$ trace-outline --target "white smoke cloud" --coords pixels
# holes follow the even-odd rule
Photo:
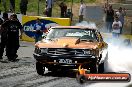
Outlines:
[[[75,26],[83,26],[91,28],[93,28],[97,29],[97,27],[95,23],[93,22],[82,21],[82,22],[75,24]]]
[[[132,72],[132,63],[131,65],[132,61],[132,46],[131,41],[129,45],[126,39],[125,41],[125,38],[116,38],[110,37],[112,38],[108,37],[106,37],[105,36],[104,41],[105,39],[108,44],[108,49],[109,57],[106,63],[105,70],[107,72],[125,72],[123,71],[128,72]],[[75,24],[75,26],[83,26],[93,28],[97,28],[96,24],[92,22],[83,21],[80,23]]]
[[[108,37],[104,37],[104,39],[108,44],[108,59],[105,63],[105,72],[110,72],[125,73],[130,73],[132,76],[132,42],[131,40],[129,44],[129,40],[126,40],[126,38],[118,38]],[[80,23],[75,24],[77,25],[75,26],[84,26],[92,28],[97,28],[95,23],[91,22],[87,23],[89,22],[84,21]],[[94,85],[86,86],[87,87],[97,87],[106,85],[107,84],[99,84],[100,85],[98,86],[98,84],[93,84]],[[106,31],[105,28],[101,28],[103,29],[99,29],[105,32]],[[111,85],[109,86],[113,86],[115,85]],[[124,86],[122,85],[122,87],[126,87]]]
[[[115,38],[111,39],[108,43],[109,45],[108,47],[109,57],[107,62],[106,71],[109,72],[125,72],[132,73],[132,63],[131,65],[132,61],[132,47],[131,43],[127,42],[128,41],[124,38],[120,38],[116,39]]]

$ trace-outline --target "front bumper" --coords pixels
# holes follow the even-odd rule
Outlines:
[[[46,65],[47,67],[52,66],[61,66],[74,67],[78,68],[80,66],[78,65],[90,66],[96,63],[97,59],[95,56],[83,55],[73,55],[75,56],[67,55],[46,55],[48,54],[40,55],[35,53],[33,54],[34,58],[38,61],[36,62],[39,62]],[[61,59],[61,63],[60,61]],[[69,61],[70,59],[70,63]]]

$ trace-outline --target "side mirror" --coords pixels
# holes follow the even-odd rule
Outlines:
[[[99,42],[99,47],[103,47],[105,45],[103,43]]]

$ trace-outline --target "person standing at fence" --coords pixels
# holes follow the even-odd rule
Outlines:
[[[72,14],[71,9],[67,9],[66,16],[66,18],[71,18],[71,22],[73,17],[73,12]]]
[[[1,34],[1,26],[3,23],[3,21],[1,17],[0,20],[0,36]],[[0,40],[0,42],[1,42],[1,41]]]
[[[2,58],[4,51],[5,47],[6,49],[7,41],[7,34],[8,30],[7,26],[4,26],[4,24],[8,21],[9,21],[8,17],[8,13],[4,12],[6,13],[3,13],[3,18],[4,20],[2,24],[1,23],[1,27],[0,31],[1,37],[0,50],[0,59],[3,59],[3,56]]]
[[[112,31],[113,37],[117,38],[118,37],[119,37],[120,32],[122,25],[120,21],[119,20],[118,15],[117,17],[116,15],[115,20],[112,25],[112,29],[114,29]]]
[[[15,12],[15,0],[10,0],[10,10],[11,12]]]
[[[85,13],[85,6],[83,2],[81,0],[81,3],[79,11],[79,22],[83,21],[83,20]]]
[[[41,40],[42,38],[43,33],[44,29],[43,31],[44,27],[44,24],[40,21],[39,17],[36,21],[36,24],[35,24],[33,32],[35,33],[35,43]]]
[[[18,15],[14,14],[12,16],[11,14],[9,21],[5,22],[3,25],[3,27],[7,27],[8,30],[7,35],[6,51],[6,55],[8,58],[8,60],[13,62],[16,61],[17,56],[18,58],[17,51],[18,50],[20,45],[19,44],[19,28],[22,32],[22,26],[18,19],[17,20],[17,16]]]
[[[2,18],[0,18],[0,28],[3,22]]]
[[[66,17],[67,7],[67,5],[63,2],[62,1],[59,5],[61,10],[61,15],[62,19],[64,17]]]
[[[46,13],[47,17],[51,17],[52,16],[52,12],[53,2],[55,1],[51,0],[46,0]]]
[[[28,0],[21,0],[20,4],[20,8],[21,14],[26,15],[27,8]]]
[[[116,13],[118,15],[119,19],[119,20],[122,24],[122,25],[121,29],[120,34],[122,34],[122,30],[124,25],[124,18],[126,15],[126,13],[125,8],[120,7]]]
[[[105,18],[106,24],[106,28],[108,31],[109,32],[113,31],[112,30],[112,24],[114,20],[114,11],[112,7],[112,5],[109,5],[109,4],[105,6],[104,10],[106,14],[106,20]]]

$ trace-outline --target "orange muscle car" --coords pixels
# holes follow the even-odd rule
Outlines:
[[[108,48],[108,44],[104,42],[102,37],[99,31],[96,29],[88,27],[80,26],[58,26],[54,27],[51,27],[49,32],[48,33],[42,41],[39,41],[39,42],[35,44],[34,57],[36,60],[36,68],[37,72],[39,75],[43,75],[45,71],[45,67],[48,68],[49,71],[55,71],[65,69],[63,70],[75,69],[79,69],[77,68],[81,65],[83,68],[88,69],[89,69],[91,73],[99,73],[104,71],[104,62],[107,57],[108,57],[108,53],[107,48]]]

